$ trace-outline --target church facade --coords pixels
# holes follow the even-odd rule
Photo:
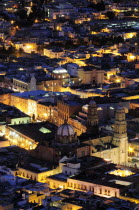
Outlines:
[[[94,156],[99,157],[112,162],[116,164],[125,165],[127,164],[128,160],[128,144],[127,131],[127,127],[125,115],[125,109],[120,104],[117,108],[115,115],[115,120],[113,132],[113,135],[104,136],[96,138],[94,138],[88,141],[86,141],[84,142],[90,145],[90,156]],[[89,116],[89,118],[88,120],[91,125],[96,127],[98,122],[97,117],[97,111],[95,101],[94,103],[90,102],[88,112]],[[92,115],[90,114],[89,113],[93,113]]]

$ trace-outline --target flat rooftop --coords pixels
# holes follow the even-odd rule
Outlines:
[[[57,129],[57,126],[51,123],[46,121],[47,122],[32,123],[28,124],[12,125],[7,126],[22,134],[28,137],[29,138],[33,139],[35,142],[46,141],[50,141],[54,139],[55,137],[55,133]]]
[[[93,169],[87,170],[70,178],[70,179],[79,180],[90,183],[97,184],[110,187],[117,188],[121,190],[125,187],[129,186],[135,182],[137,182],[139,179],[139,170],[127,167],[121,167],[114,164],[106,164],[108,165],[103,165],[103,167],[99,167],[95,169],[95,172]],[[127,176],[123,176],[123,173],[121,176],[121,172],[127,174]],[[117,172],[118,170],[118,174]]]

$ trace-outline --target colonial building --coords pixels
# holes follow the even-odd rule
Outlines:
[[[98,118],[96,106],[95,102],[91,101],[89,105],[88,114],[87,125],[87,131],[83,134],[78,137],[72,126],[68,124],[66,120],[58,129],[54,139],[51,143],[43,145],[38,144],[35,150],[32,150],[31,153],[34,157],[38,157],[41,159],[58,162],[63,156],[70,157],[76,156],[77,158],[87,156],[94,156],[106,159],[116,164],[123,164],[121,165],[127,164],[128,160],[128,142],[126,128],[125,111],[123,107],[119,105],[116,112],[113,135],[108,134],[108,132],[103,133],[98,130]]]
[[[77,155],[79,157],[84,156],[88,156],[89,154],[89,146],[85,144],[81,144],[78,139],[77,136],[76,132],[75,132],[73,127],[67,123],[66,119],[64,123],[64,124],[61,125],[57,130],[55,137],[52,141],[48,143],[44,142],[42,144],[38,144],[38,145],[35,150],[30,151],[30,153],[31,155],[40,159],[53,162],[58,163],[61,158],[66,157],[72,157]]]
[[[125,110],[120,104],[116,110],[114,127],[113,134],[106,130],[103,132],[99,130],[99,121],[96,104],[93,100],[89,104],[87,117],[87,121],[84,127],[86,127],[86,132],[82,133],[81,135],[77,135],[76,129],[74,130],[73,126],[67,123],[69,117],[71,113],[68,106],[65,106],[62,102],[57,105],[61,107],[61,111],[57,117],[65,122],[57,128],[53,123],[46,122],[44,123],[38,123],[26,125],[12,125],[7,126],[6,131],[6,136],[10,141],[11,145],[17,145],[24,148],[30,150],[31,155],[40,159],[47,161],[58,163],[61,158],[66,157],[76,157],[78,158],[88,156],[93,156],[102,158],[110,161],[116,164],[127,164],[128,160],[128,143],[126,127]],[[74,106],[77,111],[80,107],[80,104],[74,104]],[[65,107],[67,114],[62,116],[62,111]]]
[[[82,104],[80,104],[77,100],[73,99],[75,100],[72,100],[60,101],[60,99],[57,103],[58,114],[58,118],[57,121],[58,125],[62,125],[60,124],[64,123],[65,120],[67,120],[74,114],[78,111],[81,110]]]

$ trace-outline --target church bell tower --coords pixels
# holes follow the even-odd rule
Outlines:
[[[93,100],[91,100],[88,106],[87,121],[87,127],[91,132],[91,130],[95,130],[95,132],[98,132],[98,124],[99,122],[97,109],[96,102]]]
[[[124,106],[123,108],[120,104],[117,108],[115,116],[114,131],[113,140],[113,144],[118,147],[117,162],[118,164],[122,164],[123,165],[127,164],[128,160],[128,146],[127,129],[127,125],[125,115],[125,111]]]

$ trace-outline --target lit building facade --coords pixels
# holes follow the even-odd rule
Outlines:
[[[25,149],[30,150],[35,149],[38,143],[39,142],[35,142],[34,139],[32,139],[22,133],[19,132],[13,128],[9,126],[7,126],[6,129],[5,138],[9,140],[9,144],[11,145],[15,145]]]
[[[113,136],[107,136],[90,140],[88,143],[90,146],[90,156],[94,156],[106,159],[111,161],[116,164],[126,165],[128,162],[128,146],[127,129],[125,115],[125,108],[119,105],[117,108],[115,118],[114,129]],[[88,110],[93,109],[91,110],[95,110],[91,113],[95,113],[96,108],[94,104],[94,106],[92,106],[92,103],[90,103],[90,107]]]
[[[53,169],[44,169],[44,171],[41,171],[40,169],[40,171],[36,169],[32,170],[32,169],[31,165],[29,168],[18,167],[18,171],[17,169],[14,173],[15,177],[16,176],[22,177],[28,179],[34,180],[40,182],[46,183],[47,179],[47,177],[51,176],[52,175],[57,174],[61,172],[61,168],[58,166],[57,168]]]

